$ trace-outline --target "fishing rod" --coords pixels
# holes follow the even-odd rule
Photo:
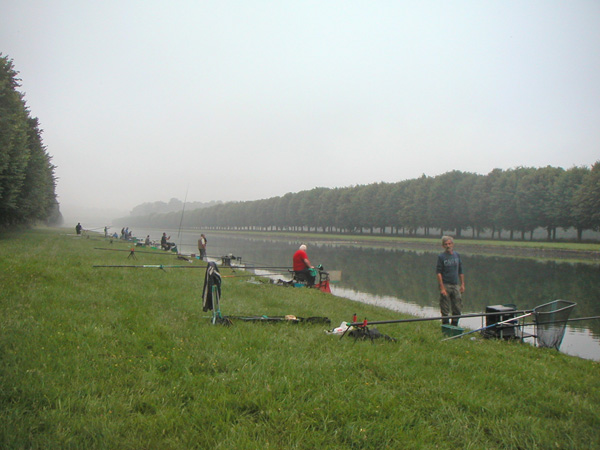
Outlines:
[[[102,229],[106,228],[108,229],[113,227],[111,226],[100,226],[102,227],[89,228],[85,230],[88,231],[93,231]]]
[[[179,229],[178,234],[178,238],[180,246],[181,247],[182,246],[181,237],[181,230],[184,216],[186,201],[187,203],[187,198],[189,190],[189,182],[186,191],[186,193],[182,209],[182,213],[180,221]]]
[[[217,256],[215,255],[206,255],[207,258],[220,259],[224,258],[228,258],[238,260],[241,262],[242,258],[243,257],[232,255],[234,254],[230,253],[229,254]]]
[[[347,324],[347,326],[354,326],[354,327],[367,325],[375,325],[397,323],[402,323],[415,322],[439,320],[454,319],[477,317],[493,316],[506,315],[506,312],[493,312],[491,313],[474,313],[461,315],[447,316],[443,316],[424,318],[402,319],[397,320],[377,321],[367,322],[369,321],[355,321]],[[534,312],[529,310],[511,310],[510,313],[514,313],[516,314]]]
[[[600,319],[600,316],[588,316],[590,317],[585,317],[577,318],[567,319],[567,322],[572,321],[593,320],[591,319]],[[542,324],[547,324],[545,323],[539,323]]]
[[[241,275],[222,275],[222,278],[234,278],[253,277],[264,277],[272,275],[281,275],[278,273],[264,273],[266,274],[257,275],[253,274]]]
[[[200,269],[206,269],[207,266],[179,265],[164,265],[159,265],[93,265],[94,268],[157,268],[161,269],[170,268],[177,268]]]
[[[205,265],[175,265],[153,264],[149,265],[148,263],[143,265],[93,265],[94,268],[157,268],[161,269],[166,268],[178,268],[201,269],[205,269],[209,266]],[[225,267],[222,269],[230,269],[235,272],[234,268]]]
[[[532,311],[528,313],[517,317],[510,318],[504,321],[494,323],[484,327],[474,330],[469,331],[461,334],[442,339],[442,342],[445,341],[454,339],[471,334],[476,332],[485,330],[496,326],[501,325],[526,317],[530,316],[535,313]]]
[[[504,325],[503,328],[517,327],[536,326],[541,325],[556,324],[556,322],[565,322],[580,321],[589,320],[600,319],[600,316],[589,316],[591,317],[570,318],[572,319],[554,321],[548,322],[536,322],[517,324],[513,324],[509,323]],[[514,318],[510,320],[515,320]]]
[[[157,255],[166,256],[174,256],[174,253],[155,252],[149,251],[140,251],[132,249],[119,249],[99,248],[93,248],[96,250],[116,251],[120,251],[123,252],[127,251],[132,252],[130,251],[135,251],[135,253],[144,253]]]

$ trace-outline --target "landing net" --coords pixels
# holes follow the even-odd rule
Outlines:
[[[554,348],[558,350],[562,342],[564,336],[566,325],[572,310],[576,305],[576,303],[564,300],[557,300],[538,306],[533,309],[536,332],[537,343],[539,347]]]

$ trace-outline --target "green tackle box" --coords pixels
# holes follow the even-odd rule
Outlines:
[[[457,336],[464,333],[465,332],[464,328],[459,327],[454,325],[447,324],[443,324],[441,327],[442,331],[443,334],[450,337],[453,336]]]

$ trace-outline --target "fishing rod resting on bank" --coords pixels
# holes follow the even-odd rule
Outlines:
[[[577,304],[573,302],[559,299],[537,306],[531,310],[520,310],[512,309],[500,310],[492,312],[427,318],[406,319],[370,322],[366,319],[361,322],[357,321],[355,313],[352,322],[346,323],[346,327],[340,339],[346,335],[350,329],[359,330],[364,334],[369,334],[368,326],[378,324],[403,323],[424,321],[458,319],[468,317],[490,317],[493,321],[496,317],[499,320],[477,329],[465,332],[443,339],[444,341],[453,339],[477,332],[496,329],[497,331],[487,331],[487,337],[512,338],[518,338],[523,339],[531,337],[536,339],[537,346],[559,349],[566,330],[566,325],[570,321],[569,316]],[[528,334],[523,331],[523,327],[530,325],[536,326],[534,334]],[[533,315],[533,324],[518,323],[520,320]],[[574,318],[573,321],[580,320],[591,320],[597,318],[597,316]],[[521,328],[520,334],[515,331],[516,327]],[[465,331],[457,327],[461,331]]]
[[[521,315],[517,317],[512,317],[506,320],[498,322],[493,323],[489,325],[473,330],[449,337],[441,340],[445,341],[454,339],[468,335],[477,332],[486,330],[493,327],[499,326],[504,324],[513,323],[518,320],[530,316],[535,313],[532,311],[525,314]]]
[[[374,321],[367,321],[367,325],[376,325],[397,323],[420,322],[424,321],[447,320],[456,319],[478,317],[493,316],[497,316],[501,313],[495,312],[489,313],[473,313],[461,315],[445,316],[430,317],[424,318],[402,319],[396,320]],[[365,321],[354,321],[346,325],[350,326],[363,326],[365,323]],[[510,313],[525,313],[532,312],[531,310],[511,310]]]
[[[197,269],[206,269],[207,266],[180,265],[161,265],[163,264],[155,265],[149,265],[93,265],[93,268],[156,268],[164,270],[166,268],[176,268]]]
[[[163,256],[176,256],[176,254],[172,252],[168,253],[160,251],[144,251],[136,250],[132,247],[131,249],[122,249],[100,248],[93,248],[96,250],[112,251],[125,252],[130,252],[150,254],[158,255]]]

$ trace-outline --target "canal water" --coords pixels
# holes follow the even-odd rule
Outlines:
[[[434,271],[438,252],[408,250],[400,248],[375,248],[370,246],[332,242],[313,242],[309,239],[306,243],[310,260],[314,265],[322,264],[325,270],[341,272],[341,281],[332,284],[332,293],[338,296],[422,317],[439,317],[438,298],[439,294]],[[530,310],[540,305],[559,299],[578,303],[571,313],[570,318],[600,316],[600,266],[596,264],[583,264],[554,261],[541,261],[519,258],[472,255],[461,251],[459,241],[454,249],[461,254],[465,270],[466,290],[463,300],[463,313],[484,313],[487,306],[513,304],[519,310]],[[259,266],[291,266],[292,256],[301,242],[291,239],[239,236],[205,233],[208,239],[207,254],[214,257],[229,255],[242,258],[242,262]],[[600,361],[600,319],[570,322],[560,349],[563,353]],[[200,232],[185,230],[166,230],[181,252],[187,254],[198,253],[197,244]],[[484,325],[481,318],[461,319],[461,327],[476,329]],[[135,235],[141,237],[149,233],[152,239],[159,240],[163,230],[136,230]]]

